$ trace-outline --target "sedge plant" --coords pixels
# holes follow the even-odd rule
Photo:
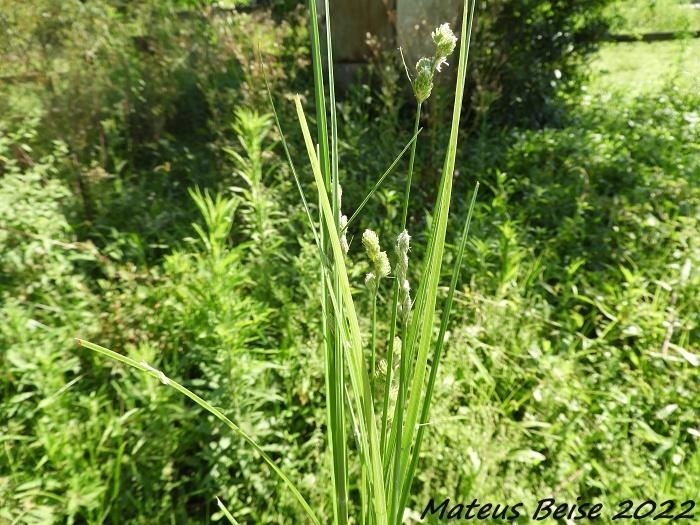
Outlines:
[[[315,0],[308,0],[316,113],[316,138],[312,136],[299,95],[294,101],[313,180],[318,213],[315,217],[281,129],[281,139],[317,246],[323,342],[325,351],[325,376],[328,449],[332,470],[333,524],[401,525],[417,468],[450,314],[478,185],[475,189],[459,241],[447,297],[442,306],[438,337],[434,338],[438,296],[446,238],[464,87],[475,1],[464,0],[461,35],[459,40],[445,23],[433,32],[435,55],[419,59],[412,84],[417,106],[413,137],[348,220],[341,210],[342,187],[339,178],[338,136],[333,71],[329,66],[325,76],[321,51],[325,50],[327,64],[333,64],[330,16],[326,17],[325,43],[322,48]],[[459,55],[451,128],[418,285],[414,300],[408,278],[410,235],[406,229],[421,107],[431,94],[435,74],[440,72],[459,41]],[[393,279],[388,254],[381,249],[378,234],[366,229],[361,240],[371,264],[366,282],[371,298],[371,335],[362,334],[359,313],[347,267],[348,249],[347,235],[360,211],[409,148],[410,154],[404,189],[401,225],[396,241],[396,260]],[[208,411],[254,448],[293,494],[305,512],[310,523],[321,524],[316,512],[292,482],[254,440],[217,408],[155,368],[79,338],[82,345],[156,377],[164,384],[174,388]],[[377,295],[384,282],[391,282],[390,325],[386,366],[384,392],[379,392],[374,380],[377,376]],[[394,340],[399,341],[398,378],[393,377]],[[234,524],[234,517],[217,498],[224,515]],[[279,128],[279,120],[270,96],[275,119]],[[325,0],[326,14],[330,15],[329,2]],[[358,451],[350,457],[349,451],[353,447]],[[360,498],[349,496],[356,490]],[[352,472],[360,475],[351,479]]]

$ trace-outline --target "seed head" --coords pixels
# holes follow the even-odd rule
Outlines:
[[[372,291],[376,290],[377,282],[377,280],[374,273],[370,272],[366,274],[365,281],[366,286]]]
[[[367,229],[363,234],[362,241],[371,264],[372,268],[372,272],[367,275],[366,282],[370,287],[376,289],[378,279],[388,276],[391,269],[387,254],[381,250],[378,236],[374,231]]]
[[[378,236],[374,231],[367,229],[363,232],[362,242],[364,247],[371,261],[374,262],[377,257],[379,252],[381,251]]]
[[[413,83],[413,90],[417,101],[421,103],[428,99],[433,89],[433,83],[434,71],[433,62],[431,59],[423,57],[416,63],[416,77]]]
[[[444,59],[453,53],[456,46],[457,38],[450,28],[448,23],[444,23],[433,31],[431,35],[436,47],[436,51],[435,55],[437,59]],[[436,65],[436,68],[439,72],[439,65]]]
[[[440,72],[443,65],[448,65],[446,58],[452,54],[456,46],[457,38],[450,28],[448,23],[443,23],[430,34],[436,47],[434,56],[431,58],[422,57],[416,64],[416,77],[412,84],[415,97],[418,102],[421,103],[428,99],[433,89],[434,72]]]
[[[380,359],[377,365],[377,374],[379,377],[386,376],[387,372],[387,361],[384,359]]]
[[[407,278],[408,264],[408,254],[410,247],[410,237],[407,231],[405,230],[398,236],[396,245],[397,255],[396,275],[399,285],[400,313],[405,320],[410,312],[412,305],[412,301],[410,295],[410,284]]]
[[[364,232],[362,241],[373,267],[375,274],[380,278],[388,276],[390,272],[390,266],[387,254],[381,250],[378,235],[373,231],[368,229]]]
[[[405,230],[397,236],[397,248],[400,254],[407,254],[409,250],[410,246],[410,236],[406,230]]]
[[[390,273],[391,269],[389,260],[386,252],[380,252],[379,256],[379,260],[377,269],[379,277],[387,277]]]
[[[348,223],[348,219],[346,215],[341,215],[339,222],[340,232],[340,241],[341,249],[346,256],[349,250],[349,246],[345,229]],[[338,183],[338,194],[337,196],[339,209],[342,209],[342,193],[343,195],[342,186]]]
[[[347,254],[349,250],[349,246],[347,238],[346,231],[344,230],[348,223],[348,219],[346,215],[342,215],[340,218],[339,225],[342,232],[340,239],[340,244],[344,254],[348,255]]]

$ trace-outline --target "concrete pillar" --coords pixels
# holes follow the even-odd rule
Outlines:
[[[367,45],[368,35],[372,35],[384,44],[393,46],[395,42],[395,28],[394,24],[395,0],[329,0],[334,46],[334,60],[338,63],[352,64],[365,62],[369,52]],[[317,0],[318,11],[325,21],[325,5],[324,0]]]
[[[431,56],[434,50],[433,44],[430,35],[433,30],[441,24],[447,22],[457,34],[457,24],[461,19],[463,0],[397,0],[396,27],[397,46],[402,48],[406,61],[410,69],[421,56]]]
[[[430,32],[441,23],[448,22],[454,30],[462,12],[462,0],[328,0],[331,12],[334,43],[334,59],[339,64],[357,64],[365,62],[368,55],[367,38],[368,33],[376,37],[381,44],[395,49],[401,46],[407,61],[411,65],[415,63],[419,57],[431,51]],[[318,0],[319,13],[324,15],[324,0]]]

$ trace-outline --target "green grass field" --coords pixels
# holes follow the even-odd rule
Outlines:
[[[633,96],[661,91],[665,87],[674,84],[683,89],[691,92],[700,90],[700,39],[678,39],[680,40],[648,43],[605,43],[591,64],[593,74],[590,89],[595,92],[615,92]]]
[[[652,32],[675,32],[696,31],[700,30],[700,8],[690,0],[619,0],[611,5],[608,9],[609,14],[617,18],[613,28],[614,32],[633,34],[640,34]]]

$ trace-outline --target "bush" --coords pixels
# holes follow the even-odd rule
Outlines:
[[[265,13],[235,14],[196,7],[202,2],[83,2],[71,0],[59,4],[45,0],[29,3],[12,0],[0,19],[5,31],[0,33],[0,70],[10,96],[1,98],[0,106],[8,121],[21,121],[29,104],[40,120],[34,147],[37,155],[50,153],[54,139],[62,141],[66,148],[64,168],[56,173],[80,199],[78,211],[70,218],[78,233],[103,247],[117,242],[115,231],[132,232],[141,238],[137,244],[120,239],[112,251],[128,261],[154,260],[166,253],[168,245],[176,243],[198,214],[185,191],[192,185],[224,187],[219,175],[230,167],[222,148],[231,141],[230,121],[236,107],[265,100],[257,45],[267,63],[269,80],[276,87],[283,79],[293,89],[300,31],[292,14],[277,25]]]
[[[586,74],[586,59],[595,48],[598,40],[607,30],[609,21],[603,10],[612,0],[499,0],[479,3],[473,59],[472,109],[495,125],[521,125],[538,127],[559,123],[564,113],[560,93],[577,93]]]

